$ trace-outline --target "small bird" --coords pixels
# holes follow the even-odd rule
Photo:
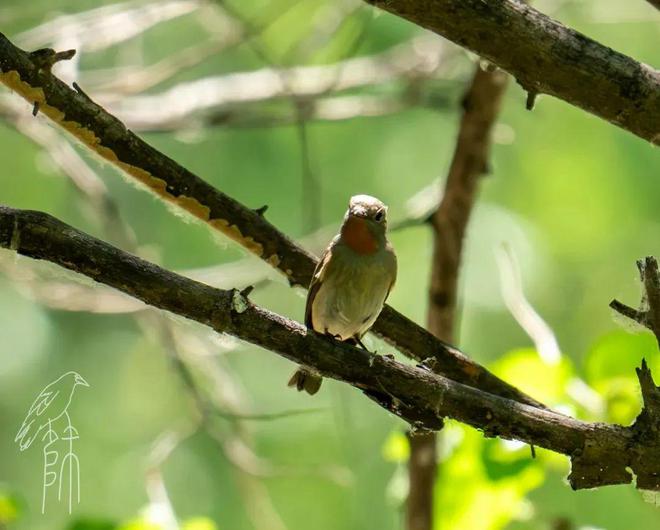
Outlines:
[[[397,262],[395,253],[386,236],[387,222],[387,207],[379,200],[366,194],[351,197],[339,234],[335,236],[324,252],[314,272],[308,292],[305,313],[305,325],[317,332],[331,336],[338,340],[360,345],[366,349],[360,340],[377,319],[396,280]],[[321,376],[309,367],[301,366],[292,376],[288,384],[313,395],[319,390],[322,380]]]
[[[72,371],[64,374],[44,388],[36,398],[30,408],[14,440],[19,444],[21,452],[26,450],[38,436],[45,427],[54,422],[66,413],[71,402],[76,386],[81,385],[86,387],[90,385],[77,373]]]

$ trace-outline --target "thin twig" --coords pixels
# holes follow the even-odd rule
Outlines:
[[[32,49],[52,45],[60,41],[63,37],[74,42],[87,53],[102,50],[130,39],[156,25],[193,12],[200,8],[200,3],[193,0],[167,0],[163,1],[153,1],[146,4],[138,1],[131,1],[113,4],[73,14],[61,15],[17,35],[15,40],[23,46]]]
[[[333,64],[284,68],[272,66],[263,69],[247,72],[238,72],[181,83],[159,93],[129,97],[119,100],[112,94],[97,94],[100,104],[109,105],[110,111],[118,114],[134,128],[143,129],[163,129],[179,127],[190,123],[196,117],[230,112],[238,107],[244,111],[246,104],[262,103],[274,100],[288,100],[295,112],[299,100],[307,102],[337,94],[347,90],[415,79],[429,79],[450,66],[451,51],[436,38],[427,36],[417,38],[374,56],[347,59]]]

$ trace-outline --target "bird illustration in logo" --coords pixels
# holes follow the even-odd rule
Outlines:
[[[80,468],[78,458],[74,451],[74,441],[79,440],[78,432],[72,423],[68,412],[75,390],[79,386],[90,386],[78,373],[72,371],[66,373],[45,387],[34,400],[15,438],[21,451],[25,451],[38,439],[42,440],[43,466],[42,515],[45,513],[49,488],[57,484],[57,502],[68,501],[68,512],[72,512],[73,498],[80,502]]]
[[[66,373],[45,387],[33,402],[16,436],[14,441],[18,443],[21,451],[26,450],[45,428],[66,414],[72,400],[75,389],[79,385],[89,387],[89,384],[77,373],[72,371]]]

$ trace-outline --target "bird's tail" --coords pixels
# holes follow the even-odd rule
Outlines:
[[[299,367],[289,380],[288,385],[290,387],[296,387],[298,391],[306,391],[308,394],[313,395],[317,393],[320,388],[322,381],[322,377],[319,375],[311,372],[310,370],[303,367]]]

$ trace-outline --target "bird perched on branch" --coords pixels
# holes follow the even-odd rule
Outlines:
[[[305,314],[305,325],[317,332],[329,335],[338,340],[358,344],[364,348],[361,339],[378,317],[395,282],[397,270],[396,255],[386,236],[387,222],[387,208],[379,199],[366,195],[356,195],[351,198],[339,234],[335,236],[323,254],[314,272],[308,293]],[[309,367],[301,366],[292,376],[288,384],[313,395],[319,390],[322,380],[321,376]]]

